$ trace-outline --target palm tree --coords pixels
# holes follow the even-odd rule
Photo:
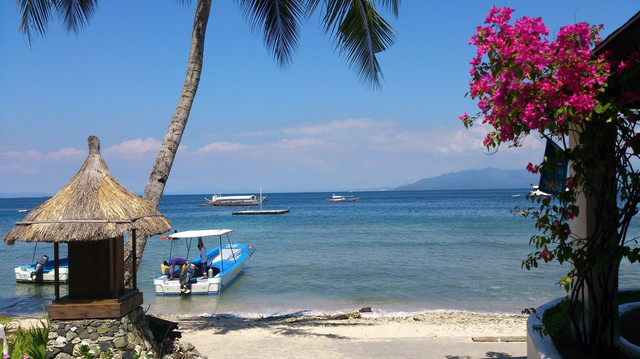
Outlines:
[[[290,62],[297,46],[300,27],[322,4],[323,13],[321,17],[325,33],[330,34],[341,55],[345,56],[349,66],[354,68],[363,84],[373,88],[380,88],[382,75],[376,54],[387,49],[395,40],[395,31],[376,9],[376,3],[389,10],[397,17],[400,0],[236,0],[254,29],[261,32],[268,51],[273,55],[280,66],[285,66]],[[197,0],[190,51],[186,76],[180,97],[144,191],[143,198],[157,207],[162,196],[179,145],[186,126],[199,83],[202,68],[205,37],[212,0]],[[16,0],[23,16],[20,29],[31,41],[34,34],[44,35],[51,15],[55,13],[61,16],[69,31],[77,32],[85,26],[98,5],[98,0]],[[136,272],[146,244],[146,237],[136,239]],[[125,250],[125,262],[131,260],[132,246],[128,239]],[[132,273],[127,272],[124,277],[127,284],[131,283]]]

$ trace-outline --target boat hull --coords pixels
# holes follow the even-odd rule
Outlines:
[[[216,294],[232,283],[239,275],[242,272],[244,263],[240,263],[222,276],[219,274],[211,278],[198,277],[190,282],[190,295],[207,295]],[[171,295],[180,295],[184,294],[181,289],[179,279],[169,280],[167,275],[160,275],[154,279],[154,284],[156,295],[162,296]]]
[[[216,294],[231,284],[243,271],[244,263],[252,254],[251,250],[247,246],[237,243],[232,243],[230,249],[228,245],[223,246],[223,252],[220,256],[220,248],[215,248],[209,252],[208,256],[212,267],[222,268],[221,272],[212,277],[205,278],[201,276],[193,278],[189,283],[190,287],[189,293],[183,293],[177,273],[174,274],[175,279],[169,280],[169,274],[163,274],[154,278],[155,293],[160,296],[189,294],[196,295],[207,295]],[[190,261],[197,264],[199,257]],[[236,259],[233,259],[234,254]]]
[[[212,206],[258,206],[260,202],[256,201],[216,201],[212,203]]]
[[[16,282],[23,283],[55,283],[55,273],[53,260],[48,260],[46,263],[41,277],[33,275],[36,266],[36,262],[29,264],[20,265],[14,268],[14,271]],[[68,263],[66,258],[60,259],[59,268],[59,282],[64,283],[68,282]]]

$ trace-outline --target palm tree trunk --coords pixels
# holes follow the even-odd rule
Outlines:
[[[187,122],[200,80],[203,63],[203,57],[206,29],[208,22],[211,5],[211,0],[198,0],[195,14],[190,51],[186,75],[182,91],[176,108],[162,143],[143,195],[143,198],[157,207],[161,198]],[[135,273],[131,273],[129,266],[125,266],[125,286],[131,288],[133,276],[137,272],[147,240],[147,236],[139,235],[136,241]],[[132,240],[128,238],[125,248],[125,263],[131,263],[132,249]]]

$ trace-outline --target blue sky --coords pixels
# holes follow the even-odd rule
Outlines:
[[[553,35],[565,24],[583,21],[605,25],[604,36],[616,30],[639,10],[637,1],[402,1],[399,19],[383,13],[397,31],[397,44],[378,57],[385,77],[380,91],[363,86],[327,37],[322,34],[317,17],[305,25],[293,63],[281,70],[265,49],[261,38],[252,32],[234,1],[213,1],[206,42],[204,66],[201,82],[187,127],[165,193],[257,192],[261,185],[264,192],[333,191],[394,187],[454,171],[492,167],[509,169],[524,168],[528,162],[539,162],[545,147],[532,135],[521,149],[501,148],[495,155],[487,155],[481,144],[487,128],[465,129],[457,118],[464,112],[477,113],[475,103],[464,96],[468,89],[470,60],[476,50],[467,44],[476,27],[482,23],[492,5],[514,7],[514,17],[541,17]],[[141,194],[177,101],[184,80],[195,5],[184,7],[179,1],[157,0],[121,1],[102,1],[87,28],[77,35],[67,33],[56,19],[44,38],[37,37],[31,45],[18,30],[20,18],[13,1],[3,1],[0,9],[0,193],[25,192],[57,192],[77,171],[87,155],[87,136],[94,135],[100,137],[102,153],[112,173],[129,189]]]

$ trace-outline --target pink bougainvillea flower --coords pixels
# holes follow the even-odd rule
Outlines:
[[[568,177],[566,183],[566,185],[567,189],[572,190],[573,188],[573,177]]]
[[[469,43],[477,48],[476,55],[470,62],[471,66],[470,97],[478,101],[477,105],[484,118],[483,123],[491,124],[499,136],[487,136],[483,142],[486,147],[493,147],[497,144],[489,139],[498,139],[502,142],[512,141],[517,144],[522,136],[529,134],[532,130],[541,131],[548,129],[561,134],[567,131],[571,123],[583,123],[598,104],[596,98],[609,75],[609,66],[603,55],[595,59],[591,57],[591,49],[598,39],[602,26],[591,26],[585,23],[568,25],[560,29],[554,41],[548,40],[549,31],[540,18],[523,17],[509,24],[514,9],[492,7],[485,21],[485,25],[477,27]],[[629,93],[622,100],[636,100],[635,94]],[[625,61],[620,67],[626,68],[630,65]]]
[[[539,255],[539,258],[544,259],[545,262],[548,262],[553,260],[554,256],[552,252],[547,249],[549,248],[545,247],[541,252]]]

